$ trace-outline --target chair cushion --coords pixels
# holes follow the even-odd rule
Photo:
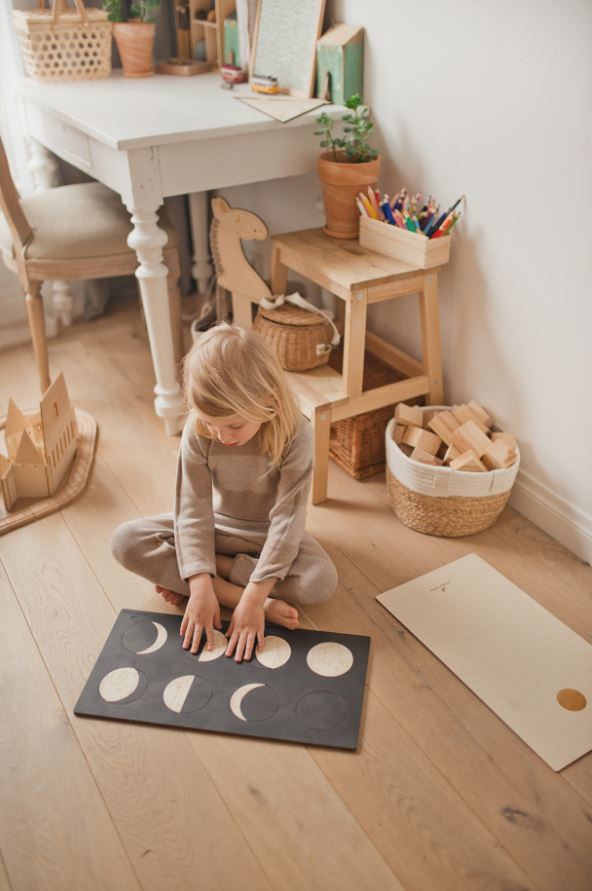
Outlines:
[[[59,187],[21,199],[21,204],[34,233],[26,251],[27,259],[78,259],[130,253],[127,238],[133,227],[129,215],[118,194],[100,183],[93,182]],[[5,218],[0,214],[0,249],[10,256],[14,254],[12,236]],[[168,246],[177,244],[176,234],[162,207],[159,214],[159,224],[168,234]]]

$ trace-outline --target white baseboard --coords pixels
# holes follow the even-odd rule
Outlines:
[[[592,564],[592,516],[564,499],[524,471],[520,469],[509,503],[513,508],[572,551],[585,562]]]

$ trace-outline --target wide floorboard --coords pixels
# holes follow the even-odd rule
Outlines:
[[[171,509],[178,439],[167,437],[152,410],[153,377],[147,341],[136,302],[125,302],[94,323],[78,324],[49,345],[52,369],[64,371],[73,401],[96,417],[99,427],[98,451],[87,490],[64,510],[0,537],[0,707],[3,715],[0,737],[0,891],[209,889],[405,891],[589,891],[592,886],[592,754],[555,774],[439,661],[376,602],[375,594],[470,552],[479,554],[586,639],[592,642],[592,569],[511,509],[487,532],[459,540],[426,537],[404,527],[389,510],[383,475],[358,484],[332,463],[327,503],[309,509],[308,527],[330,553],[339,570],[340,585],[331,601],[301,613],[303,626],[371,635],[372,641],[360,745],[357,753],[74,717],[73,706],[120,608],[171,611],[143,580],[126,573],[110,556],[108,545],[113,527],[130,518]],[[0,414],[10,396],[25,409],[37,399],[35,368],[29,347],[0,353]]]

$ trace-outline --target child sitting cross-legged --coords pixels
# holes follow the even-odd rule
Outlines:
[[[337,584],[337,572],[328,554],[305,530],[306,508],[312,473],[312,433],[309,422],[300,415],[276,356],[257,333],[223,323],[202,334],[184,361],[184,388],[190,413],[182,435],[178,464],[174,513],[129,521],[116,529],[111,543],[114,556],[128,569],[152,581],[166,601],[185,607],[181,626],[182,646],[195,654],[204,634],[208,650],[213,647],[213,628],[221,628],[220,605],[233,609],[226,654],[239,662],[263,646],[265,619],[293,630],[298,624],[297,604],[316,604],[330,598]]]

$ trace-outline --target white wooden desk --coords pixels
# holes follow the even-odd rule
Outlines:
[[[210,74],[187,78],[160,75],[145,79],[125,79],[117,72],[105,80],[49,84],[23,78],[18,86],[32,138],[72,164],[119,193],[131,216],[132,229],[127,243],[136,251],[139,265],[136,274],[140,285],[156,379],[155,410],[170,434],[177,432],[182,406],[180,390],[176,375],[162,249],[167,237],[158,224],[157,210],[165,197],[260,181],[308,173],[315,169],[319,143],[313,133],[318,110],[282,125],[235,99],[231,91],[220,89],[220,75]],[[341,111],[330,107],[326,110],[337,116]]]

